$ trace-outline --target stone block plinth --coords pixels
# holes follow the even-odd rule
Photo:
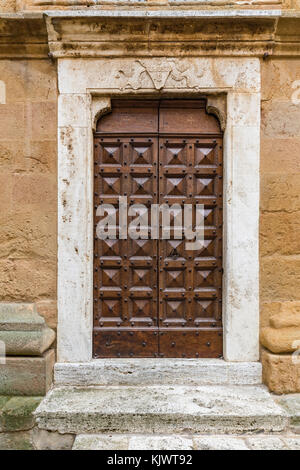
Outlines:
[[[5,344],[5,352],[7,356],[42,356],[45,351],[49,348],[55,339],[55,332],[47,326],[43,317],[39,315],[34,304],[14,303],[0,303],[0,340]]]
[[[300,392],[300,363],[299,356],[294,354],[274,354],[266,350],[263,350],[261,355],[263,368],[263,382],[269,387],[270,391],[278,394],[293,393]]]
[[[53,370],[55,359],[55,355],[54,350],[49,350],[40,357],[6,357],[6,360],[4,364],[0,364],[0,394],[5,395],[13,395],[42,396],[46,394],[50,387],[52,382]]]

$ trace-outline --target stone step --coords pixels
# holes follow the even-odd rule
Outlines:
[[[213,435],[168,435],[122,434],[82,434],[75,437],[75,441],[73,446],[73,450],[173,450],[272,450],[300,450],[300,436],[290,434],[282,436],[280,435],[262,435],[258,436],[244,435]]]
[[[234,363],[219,359],[186,359],[132,358],[110,359],[96,360],[86,363],[55,363],[55,385],[87,386],[92,385],[183,385],[187,384],[192,385],[256,385],[262,383],[262,368],[260,362],[248,362]]]
[[[276,403],[264,386],[99,386],[95,387],[55,387],[45,398],[36,411],[36,417],[39,428],[64,433],[82,434],[87,433],[164,433],[168,434],[179,433],[226,433],[279,432],[284,430],[288,424],[288,417],[285,411]]]

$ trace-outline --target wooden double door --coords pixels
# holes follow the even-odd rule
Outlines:
[[[93,332],[94,358],[106,357],[222,357],[222,173],[222,135],[217,118],[206,113],[205,100],[192,100],[126,101],[112,101],[112,111],[99,120],[94,137],[94,326]],[[193,250],[186,249],[186,238],[179,239],[171,229],[169,239],[162,239],[161,225],[158,239],[151,239],[150,224],[151,208],[153,204],[181,205],[190,204],[195,208],[196,204],[204,204],[204,227],[205,239],[200,249]],[[128,209],[137,203],[149,207],[149,237],[120,239],[119,228],[119,196],[127,197]],[[97,225],[101,219],[96,212],[100,204],[110,204],[116,208],[116,237],[102,240],[96,236]],[[128,215],[128,226],[135,217]]]

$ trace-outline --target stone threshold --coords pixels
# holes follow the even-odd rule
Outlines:
[[[118,434],[85,434],[77,435],[72,449],[75,450],[300,450],[300,435],[290,434],[283,435],[259,435],[255,436],[247,435],[238,436],[234,435],[229,435],[225,436],[219,435],[154,435],[130,434],[126,435]]]
[[[55,385],[87,386],[94,385],[180,385],[184,384],[191,385],[257,385],[262,383],[262,367],[260,362],[230,362],[220,359],[159,359],[149,358],[133,359],[98,359],[82,363],[55,363]]]
[[[187,433],[191,434],[206,433],[221,434],[272,433],[287,431],[290,421],[288,413],[276,402],[264,386],[236,385],[232,386],[222,385],[191,386],[183,385],[148,385],[146,386],[131,386],[55,387],[47,395],[35,412],[36,422],[40,429],[62,433],[81,434],[90,433],[94,434],[103,433],[132,433],[143,434],[147,433],[180,434]]]

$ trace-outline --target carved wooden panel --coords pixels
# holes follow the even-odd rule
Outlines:
[[[119,214],[117,210],[115,239],[100,240],[95,236],[95,253],[94,298],[95,352],[96,356],[152,356],[157,353],[157,335],[153,334],[153,328],[157,328],[157,241],[138,239],[119,240]],[[101,204],[111,204],[118,209],[119,196],[128,196],[128,206],[142,203],[150,206],[157,201],[156,183],[157,153],[157,137],[116,137],[95,137],[95,210]],[[95,226],[106,214],[100,217],[95,214]],[[128,226],[135,215],[127,217]]]
[[[170,205],[177,204],[183,208],[184,204],[191,204],[195,216],[195,204],[204,204],[204,243],[198,250],[189,250],[186,246],[187,239],[178,240],[172,232],[169,239],[160,241],[159,276],[160,289],[159,310],[160,342],[160,355],[164,357],[214,357],[222,354],[222,320],[221,316],[222,286],[222,139],[218,137],[184,137],[159,138],[159,160],[160,202]]]
[[[216,124],[215,118],[206,114],[205,104],[202,100],[198,102],[161,102],[145,102],[145,111],[140,101],[135,111],[134,103],[117,102],[113,112],[99,121],[95,138],[95,183],[94,302],[94,357],[220,357],[222,353],[222,210],[222,135]],[[195,204],[203,204],[205,208],[205,241],[199,250],[187,250],[185,239],[177,239],[173,227],[176,213],[171,213],[170,222],[171,229],[169,239],[161,240],[162,227],[159,240],[152,240],[148,230],[148,237],[119,239],[120,220],[118,210],[116,221],[116,234],[114,239],[100,240],[96,235],[97,223],[107,215],[97,216],[96,212],[99,204],[111,204],[117,208],[120,195],[127,198],[129,208],[135,204],[143,204],[150,208],[151,204],[176,204],[183,208],[184,204],[192,204],[195,219]],[[136,214],[127,216],[128,227]],[[150,209],[146,229],[150,229]]]

